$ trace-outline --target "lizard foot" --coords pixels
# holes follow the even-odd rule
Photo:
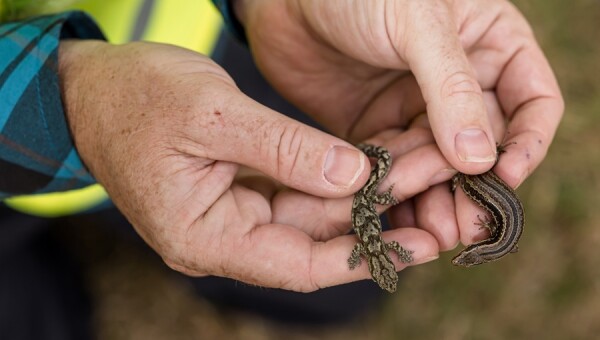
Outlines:
[[[479,222],[474,225],[479,225],[481,229],[485,228],[489,231],[491,236],[494,236],[497,230],[497,227],[495,221],[488,219],[490,218],[486,215],[485,214],[485,219],[483,219],[478,215],[477,215]]]
[[[350,256],[348,259],[348,263],[350,270],[352,270],[359,266],[361,262],[361,256],[364,252],[364,248],[362,244],[358,243],[354,247]]]
[[[373,202],[380,205],[395,205],[400,203],[398,199],[392,195],[392,192],[394,185],[393,183],[384,193],[380,194],[377,195],[373,197]]]
[[[389,250],[394,250],[398,255],[399,260],[403,263],[409,263],[413,262],[414,258],[413,260],[412,254],[415,252],[404,248],[396,241],[392,241],[385,246]]]

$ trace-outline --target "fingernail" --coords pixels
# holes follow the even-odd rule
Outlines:
[[[464,162],[479,163],[495,161],[496,157],[496,151],[495,147],[492,147],[486,134],[481,129],[467,129],[460,132],[455,139],[455,145],[459,159]]]
[[[324,169],[324,175],[327,181],[338,186],[351,186],[362,172],[365,165],[365,159],[360,151],[342,146],[334,146],[329,152],[326,158]]]

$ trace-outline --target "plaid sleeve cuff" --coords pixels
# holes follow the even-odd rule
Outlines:
[[[247,45],[247,39],[246,34],[244,28],[234,15],[231,5],[232,0],[212,0],[216,7],[218,8],[222,15],[225,23],[230,32],[240,41]]]
[[[67,12],[53,15],[30,18],[23,21],[0,24],[0,107],[0,198],[21,194],[61,191],[79,188],[95,182],[83,164],[74,146],[63,110],[58,75],[58,48],[60,39],[67,38],[104,39],[103,34],[89,17],[81,12]]]

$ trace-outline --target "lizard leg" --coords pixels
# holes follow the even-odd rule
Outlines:
[[[480,229],[484,228],[489,230],[491,236],[494,236],[497,230],[497,227],[495,221],[489,219],[489,218],[486,214],[485,219],[483,219],[479,216],[481,215],[477,215],[479,222],[474,224],[480,226]]]
[[[350,269],[352,270],[359,266],[361,262],[361,255],[365,254],[365,249],[362,243],[357,243],[354,247],[349,258],[348,259],[348,264]]]
[[[413,260],[412,254],[415,252],[410,250],[405,249],[396,241],[391,241],[391,242],[385,245],[387,251],[388,250],[394,250],[398,255],[399,260],[403,263],[411,263]]]
[[[506,152],[506,149],[508,145],[517,144],[517,142],[515,141],[512,142],[503,144],[497,144],[497,154],[499,155]]]
[[[381,194],[376,195],[372,198],[374,203],[381,205],[395,205],[399,203],[398,199],[393,196],[392,192],[394,185],[392,184],[388,189],[388,190]]]

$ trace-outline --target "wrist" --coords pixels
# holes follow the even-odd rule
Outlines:
[[[77,98],[79,93],[84,91],[85,85],[81,81],[89,77],[92,65],[90,65],[90,55],[98,55],[99,46],[108,45],[104,41],[68,39],[62,40],[59,46],[58,67],[58,74],[61,93],[66,116],[70,122],[77,118],[72,116],[75,111],[74,107],[78,101]]]
[[[89,109],[87,107],[91,99],[89,96],[93,87],[93,82],[99,81],[93,71],[99,67],[95,60],[101,55],[101,48],[109,44],[103,41],[68,39],[62,40],[59,46],[58,71],[60,90],[65,117],[76,149],[82,160],[89,170],[93,172],[89,160],[89,152],[85,138],[89,131],[86,131],[91,125],[88,118],[85,117],[85,112]],[[100,102],[95,105],[102,105]]]

